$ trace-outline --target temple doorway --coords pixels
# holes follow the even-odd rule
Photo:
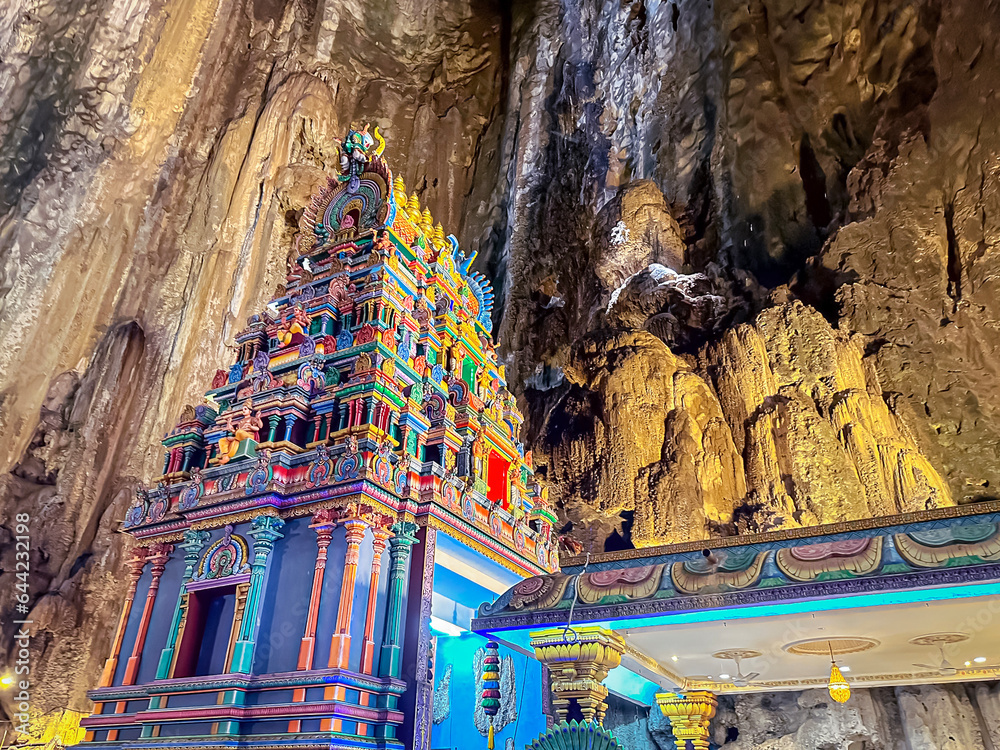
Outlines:
[[[226,670],[236,604],[236,584],[221,586],[190,592],[189,608],[173,676],[177,678],[221,674]]]

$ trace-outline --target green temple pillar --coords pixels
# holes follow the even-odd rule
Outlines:
[[[185,598],[187,593],[186,586],[192,579],[200,557],[201,551],[211,536],[208,531],[202,531],[188,530],[184,535],[184,540],[180,547],[184,552],[185,567],[177,602],[165,646],[161,653],[156,674],[156,680],[169,678],[176,648],[182,616],[184,611]]]
[[[412,550],[405,609],[405,638],[402,651],[406,689],[398,702],[404,717],[399,737],[410,750],[430,750],[430,739],[433,714],[433,667],[432,636],[430,629],[437,529],[426,525],[418,530],[416,543]]]
[[[390,527],[394,535],[390,540],[390,562],[387,609],[387,618],[379,664],[379,676],[396,678],[400,677],[402,652],[401,637],[401,629],[407,579],[407,566],[412,546],[418,541],[414,535],[418,528],[416,524],[409,522],[398,522]]]
[[[253,538],[254,559],[251,565],[250,587],[243,616],[232,656],[232,672],[249,674],[252,669],[254,652],[259,625],[261,600],[268,567],[267,562],[275,541],[283,536],[279,531],[285,525],[282,520],[274,516],[258,516],[253,520],[248,535]]]

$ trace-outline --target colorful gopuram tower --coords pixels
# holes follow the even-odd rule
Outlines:
[[[521,420],[491,341],[491,288],[463,253],[380,158],[385,141],[366,130],[350,132],[342,144],[341,173],[330,177],[302,214],[287,283],[237,337],[238,361],[217,372],[203,405],[187,409],[165,439],[163,472],[154,489],[140,489],[123,526],[134,541],[123,577],[125,603],[99,686],[89,694],[95,704],[82,747],[429,748],[434,720],[435,624],[447,632],[464,633],[477,606],[522,578],[558,568],[552,521],[518,435]],[[472,713],[477,694],[453,697]]]

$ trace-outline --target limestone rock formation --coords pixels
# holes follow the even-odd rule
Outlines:
[[[895,688],[855,689],[849,702],[842,705],[834,703],[823,690],[721,696],[717,714],[711,725],[713,743],[724,750],[959,750],[987,750],[997,746],[998,732],[996,706],[998,685],[994,683],[973,685],[923,685]],[[668,724],[655,707],[646,715],[640,715],[634,707],[613,700],[604,723],[618,736],[629,737],[628,750],[673,750],[674,744]]]
[[[586,337],[575,346],[564,372],[570,385],[542,425],[542,452],[552,460],[544,465],[553,498],[591,527],[596,518],[581,514],[580,503],[608,518],[627,512],[634,513],[631,540],[637,546],[708,537],[713,532],[753,531],[876,516],[952,505],[950,490],[916,444],[905,423],[886,400],[875,369],[865,362],[862,342],[833,329],[819,313],[796,300],[763,310],[752,323],[728,329],[718,344],[706,348],[696,362],[678,357],[660,340],[645,331],[612,332]]]
[[[724,700],[714,727],[716,743],[728,749],[754,748],[764,750],[811,750],[818,748],[889,750],[952,749],[984,750],[995,745],[994,697],[996,686],[924,685],[907,687],[854,690],[849,704],[836,705],[820,690],[781,694],[736,696]],[[738,738],[727,743],[727,729],[738,726]]]
[[[502,180],[495,193],[497,242],[488,259],[505,297],[500,329],[532,415],[530,439],[542,464],[550,452],[554,479],[568,480],[565,519],[615,524],[654,510],[628,507],[636,488],[592,486],[589,458],[574,472],[562,439],[564,404],[577,424],[591,395],[558,378],[584,340],[614,340],[621,331],[648,330],[678,354],[697,354],[696,372],[712,382],[745,467],[748,496],[729,531],[768,527],[768,515],[787,523],[810,523],[994,497],[1000,474],[1000,441],[995,433],[997,295],[993,292],[999,140],[986,124],[996,113],[997,5],[989,0],[944,4],[916,1],[890,9],[858,1],[845,4],[723,3],[610,4],[581,0],[573,3],[538,3],[513,23],[514,61],[504,132]],[[699,505],[695,468],[673,472],[668,457],[681,452],[661,443],[657,425],[633,448],[636,453],[604,477],[624,473],[687,508]],[[676,278],[650,265],[653,231],[628,226],[635,214],[621,208],[631,190],[646,196],[653,180],[686,244]],[[781,352],[796,323],[769,311],[749,328],[741,328],[763,307],[757,283],[770,290],[789,284],[773,301],[800,300],[818,313],[807,328],[818,340]],[[697,278],[715,263],[723,281],[709,285]],[[667,516],[653,514],[668,540],[677,540]],[[596,432],[581,440],[620,445],[621,439]],[[641,477],[634,467],[659,450],[662,455]],[[656,537],[636,526],[633,544]],[[658,218],[668,236],[674,221]]]

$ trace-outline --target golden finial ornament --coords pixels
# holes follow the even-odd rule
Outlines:
[[[401,176],[396,176],[393,180],[392,192],[394,200],[399,210],[405,210],[407,206],[407,199],[405,185]]]
[[[419,226],[421,219],[421,208],[419,198],[417,194],[413,193],[410,197],[407,203],[407,213],[411,223],[415,226]]]
[[[426,238],[431,238],[433,235],[433,218],[429,210],[425,208],[419,223],[420,228]]]

